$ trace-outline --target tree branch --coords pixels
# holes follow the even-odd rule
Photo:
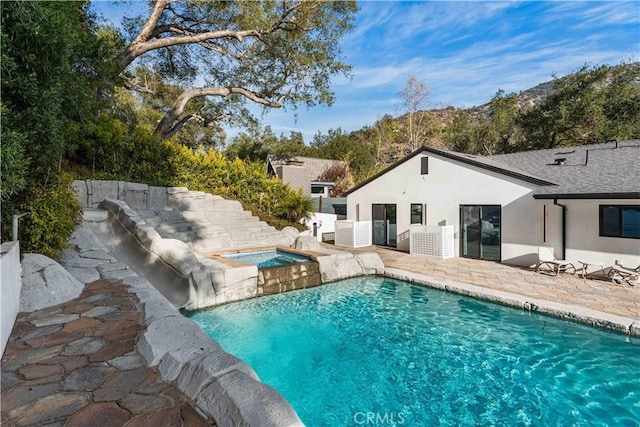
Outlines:
[[[295,22],[286,19],[301,7],[301,3],[297,3],[284,10],[281,16],[269,27],[264,29],[238,30],[220,30],[189,33],[185,28],[175,24],[158,26],[159,20],[168,4],[174,0],[156,0],[151,15],[137,36],[118,57],[124,69],[139,56],[150,51],[172,46],[196,43],[197,44],[210,40],[219,39],[234,39],[241,43],[247,38],[260,38],[281,29],[285,29],[284,25],[293,23],[299,27]],[[167,37],[158,37],[166,32],[181,34]]]
[[[157,125],[154,133],[162,140],[168,138],[180,129],[174,129],[178,126],[181,127],[194,117],[187,116],[179,120],[180,116],[182,115],[187,104],[193,98],[204,96],[211,96],[226,97],[234,94],[238,94],[243,96],[254,102],[267,107],[276,108],[282,107],[283,96],[276,101],[272,101],[259,94],[244,88],[238,87],[232,87],[228,88],[222,87],[204,87],[202,88],[194,88],[185,90],[174,102],[171,108]]]
[[[165,8],[172,0],[156,0],[150,15],[139,33],[127,48],[116,58],[122,63],[125,68],[140,54],[135,55],[136,47],[148,41],[152,36],[155,28],[163,13]]]

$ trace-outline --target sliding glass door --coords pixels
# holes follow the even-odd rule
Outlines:
[[[396,204],[373,204],[372,207],[373,245],[396,247],[397,235],[396,208]]]
[[[460,254],[464,257],[497,261],[501,261],[501,206],[497,205],[460,205],[460,219],[461,241]]]

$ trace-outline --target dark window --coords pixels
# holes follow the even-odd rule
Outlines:
[[[501,261],[501,206],[497,205],[460,205],[460,253],[462,257],[472,258],[496,261]]]
[[[640,239],[640,206],[599,205],[599,232],[600,236],[611,237],[636,238]]]
[[[429,161],[428,163],[429,158],[427,157],[421,157],[421,175],[425,175],[429,173]]]
[[[325,187],[323,186],[313,186],[312,184],[311,189],[311,193],[314,194],[324,194],[325,190]]]
[[[333,204],[334,214],[337,215],[346,216],[347,214],[347,205],[345,204]]]
[[[378,245],[396,247],[397,237],[396,204],[372,204],[372,226],[373,230],[372,241],[374,245]]]
[[[423,219],[423,215],[422,204],[411,204],[411,213],[410,224],[422,224]]]

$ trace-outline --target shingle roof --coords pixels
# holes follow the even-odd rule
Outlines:
[[[523,152],[491,156],[486,159],[496,164],[553,182],[557,186],[543,186],[538,188],[534,197],[542,198],[557,195],[571,195],[575,196],[600,195],[606,196],[625,195],[640,199],[640,141],[615,142]]]
[[[491,156],[478,156],[427,147],[423,147],[364,182],[348,191],[348,194],[360,188],[415,156],[422,153],[427,154],[431,153],[539,185],[533,196],[539,198],[552,198],[560,196],[581,198],[640,198],[640,140],[620,142],[616,141],[598,144],[531,151]],[[562,163],[556,159],[565,159]]]
[[[313,180],[317,180],[327,169],[337,164],[346,165],[346,162],[335,160],[315,158],[299,156],[269,155],[268,157],[268,161],[271,165],[273,172],[277,175],[277,171],[276,167],[286,164],[288,162],[301,162],[303,167],[311,170],[311,175]]]

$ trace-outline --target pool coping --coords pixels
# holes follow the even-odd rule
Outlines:
[[[543,299],[532,298],[514,293],[496,290],[477,285],[439,278],[396,268],[385,268],[384,273],[385,277],[402,280],[414,284],[424,286],[507,306],[550,316],[636,337],[640,337],[640,320],[612,314],[592,309],[579,305],[560,303]]]

